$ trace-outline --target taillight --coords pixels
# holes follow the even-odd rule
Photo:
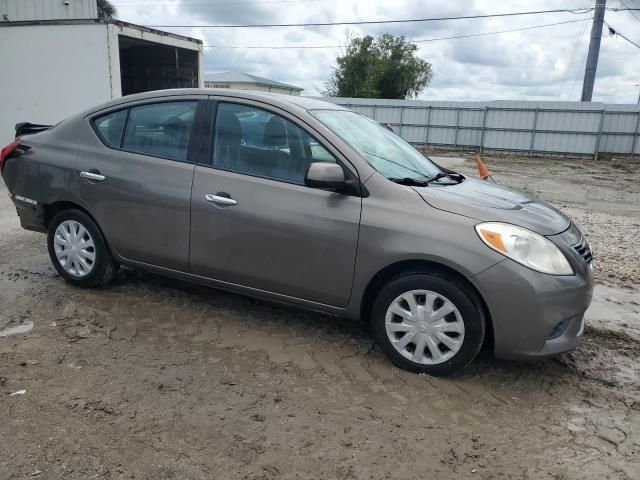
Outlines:
[[[22,144],[21,140],[16,140],[2,149],[0,153],[0,173],[4,166],[5,160]]]

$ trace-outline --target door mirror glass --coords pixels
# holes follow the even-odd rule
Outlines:
[[[346,180],[344,170],[340,164],[324,162],[315,162],[310,164],[305,177],[305,183],[308,187],[335,190],[339,190],[346,187]]]

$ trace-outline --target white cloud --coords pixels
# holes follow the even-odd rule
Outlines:
[[[578,100],[592,23],[587,22],[473,38],[419,43],[418,55],[432,64],[435,76],[431,86],[424,91],[420,98],[451,100],[490,100],[495,99]],[[258,0],[250,6],[251,0],[216,0],[208,3],[203,0],[113,0],[122,20],[145,25],[332,22],[358,20],[416,18],[494,13],[500,12],[592,7],[592,0],[513,0],[509,2],[496,2],[492,0],[396,0],[392,2],[380,0],[303,0],[274,3]],[[202,38],[207,45],[336,45],[344,43],[346,32],[356,35],[390,33],[416,39],[452,36],[518,28],[578,19],[589,15],[555,14],[439,22],[348,26],[254,29],[170,28],[166,30]],[[331,72],[338,49],[295,49],[279,50],[206,48],[203,64],[205,73],[230,70],[242,71],[302,86],[306,95],[316,95]],[[640,79],[640,50],[618,37],[608,36],[605,27],[593,100],[615,103],[635,103]],[[640,41],[639,22],[627,12],[607,11],[605,19],[634,41]]]

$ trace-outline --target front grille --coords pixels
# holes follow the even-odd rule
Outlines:
[[[592,251],[587,241],[582,236],[579,242],[572,246],[583,258],[587,264],[591,263],[593,255],[592,256]]]

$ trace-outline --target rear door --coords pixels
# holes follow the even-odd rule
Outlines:
[[[99,114],[90,120],[91,126],[78,152],[78,179],[80,195],[102,229],[111,248],[126,259],[180,271],[188,271],[188,260],[190,217],[190,201],[199,119],[206,102],[202,97],[181,96],[158,99]]]
[[[334,306],[346,306],[350,297],[356,254],[361,206],[361,198],[304,186],[304,176],[309,163],[318,161],[340,162],[338,152],[320,142],[293,117],[284,112],[250,103],[222,102],[218,103],[209,156],[196,167],[192,195],[192,216],[190,266],[192,273],[249,287]]]

